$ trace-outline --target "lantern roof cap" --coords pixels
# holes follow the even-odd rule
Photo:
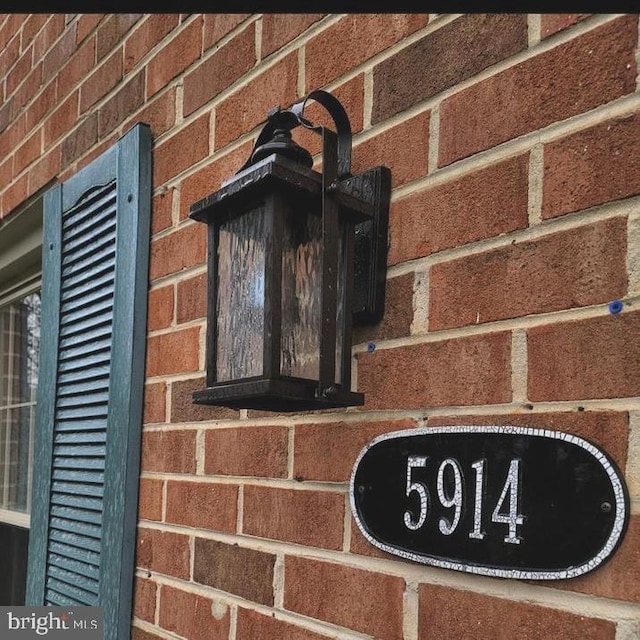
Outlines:
[[[230,203],[257,194],[261,188],[265,189],[276,184],[281,188],[320,198],[323,187],[323,178],[321,174],[281,155],[274,153],[243,169],[224,182],[221,188],[190,206],[189,218],[206,222],[209,217],[216,214],[223,205],[226,210]],[[350,178],[336,183],[327,189],[338,201],[340,205],[347,208],[354,215],[361,220],[369,217],[372,212],[371,201],[354,192],[349,185],[358,181]]]

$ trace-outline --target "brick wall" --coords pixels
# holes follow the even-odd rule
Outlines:
[[[13,14],[0,17],[0,215],[4,216],[55,178],[63,180],[97,155],[137,121],[149,122],[154,134],[154,177],[148,348],[134,626],[135,640],[177,639],[492,638],[629,640],[640,636],[640,174],[640,110],[637,15],[449,15]],[[354,172],[384,163],[393,175],[386,314],[380,325],[355,330],[354,377],[367,402],[363,408],[291,415],[194,406],[190,394],[204,384],[206,226],[187,219],[189,205],[214,190],[244,162],[268,108],[286,105],[322,86],[344,103],[354,128]],[[403,562],[376,550],[360,535],[348,508],[348,477],[357,453],[373,436],[396,429],[451,424],[521,424],[561,430],[589,438],[609,452],[624,471],[631,494],[631,521],[625,540],[611,560],[597,571],[569,581],[545,583],[484,578]],[[613,315],[607,303],[622,300],[622,312]]]

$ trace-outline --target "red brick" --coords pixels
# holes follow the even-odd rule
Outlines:
[[[640,194],[640,112],[633,115],[611,120],[546,145],[544,152],[544,167],[542,217],[548,218]]]
[[[14,174],[17,175],[20,173],[40,155],[42,150],[42,130],[40,127],[32,134],[15,150],[14,157]]]
[[[88,14],[80,14],[77,23],[77,31],[76,35],[78,44],[82,43],[96,28],[100,23],[104,16],[104,14],[94,13]]]
[[[178,324],[206,317],[207,311],[207,273],[202,273],[186,280],[182,280],[177,283],[176,319]]]
[[[635,51],[637,40],[638,16],[623,16],[570,41],[538,55],[457,93],[444,101],[440,107],[440,127],[439,166],[443,166],[511,139],[587,111],[634,91],[636,74]]]
[[[435,640],[454,638],[469,640],[489,638],[500,640],[505,640],[516,637],[523,640],[546,640],[550,638],[561,638],[565,640],[614,640],[617,626],[611,621],[587,617],[561,610],[474,593],[468,590],[462,591],[442,586],[422,584],[419,588],[419,633],[426,634]]]
[[[154,186],[160,186],[181,172],[187,169],[207,156],[209,152],[209,114],[205,114],[156,147],[154,155],[153,182]]]
[[[348,14],[338,22],[325,29],[307,43],[305,47],[305,90],[308,91],[325,85],[356,67],[426,25],[428,21],[428,14]]]
[[[155,582],[136,576],[134,579],[134,593],[133,612],[136,617],[149,622],[153,622],[155,617],[157,586]]]
[[[132,70],[149,51],[154,48],[157,44],[175,28],[178,26],[179,18],[178,14],[157,14],[146,14],[129,35],[125,41],[124,56],[124,66],[125,74]]]
[[[129,14],[119,13],[109,15],[100,25],[96,32],[97,44],[97,60],[101,60],[112,51],[136,22],[141,18],[142,14]]]
[[[358,354],[358,390],[365,393],[365,408],[370,409],[391,409],[502,403],[511,401],[511,369],[510,354],[511,336],[507,331],[488,334],[430,342],[390,349],[377,349],[374,353]]]
[[[161,591],[159,624],[163,628],[180,636],[194,640],[225,640],[229,637],[230,615],[230,610],[229,606],[220,602],[217,604],[221,607],[219,615],[217,607],[215,615],[213,609],[214,603],[211,599],[195,594],[189,593],[164,584]]]
[[[144,416],[143,423],[148,424],[166,422],[166,385],[163,381],[159,383],[151,383],[145,385],[144,405]]]
[[[170,130],[174,126],[176,118],[176,88],[174,87],[155,96],[152,100],[145,103],[144,108],[137,112],[125,123],[123,129],[127,131],[139,122],[146,122],[151,128],[151,130],[156,138]]]
[[[312,618],[323,620],[356,631],[387,640],[403,640],[403,600],[405,581],[401,578],[306,558],[286,556],[285,564],[284,608]],[[358,605],[354,607],[354,594],[357,594]]]
[[[206,225],[202,223],[192,223],[183,225],[174,231],[160,238],[153,240],[151,246],[150,271],[150,279],[153,280],[174,273],[178,273],[182,270],[205,263],[206,255]]]
[[[188,579],[190,574],[190,554],[189,537],[185,535],[146,528],[138,528],[138,534],[136,560],[136,565],[150,571],[168,575],[183,579]]]
[[[414,273],[409,273],[388,279],[386,283],[384,313],[382,320],[374,325],[362,326],[355,327],[353,331],[353,344],[409,336],[413,315],[413,306],[407,302],[413,298]]]
[[[17,61],[20,55],[20,37],[15,35],[9,42],[0,52],[0,69],[3,69],[3,75],[7,73]]]
[[[148,297],[148,316],[147,325],[148,331],[163,329],[170,326],[173,320],[174,312],[174,288],[173,284],[159,288],[150,290]]]
[[[345,496],[339,493],[245,485],[243,504],[243,533],[263,538],[270,538],[307,546],[338,550],[342,548],[344,520]]]
[[[22,116],[15,119],[0,135],[0,157],[6,157],[12,154],[19,145],[23,142],[29,131],[33,130],[36,127],[27,127],[27,118],[25,113]]]
[[[51,144],[73,128],[78,119],[78,107],[79,95],[77,91],[71,95],[56,109],[47,118],[44,123],[44,144],[45,148],[49,147]]]
[[[4,131],[9,125],[12,119],[11,110],[12,110],[13,96],[11,98],[5,101],[0,107],[0,132]]]
[[[295,625],[258,612],[253,610],[238,607],[237,622],[236,640],[276,639],[297,640],[328,640],[334,636],[321,635],[304,628]]]
[[[211,100],[234,83],[251,69],[258,62],[255,47],[255,22],[246,28],[199,65],[196,69],[185,76],[183,84],[184,88],[183,111],[185,116],[190,114]]]
[[[68,166],[81,156],[97,143],[98,139],[98,114],[95,112],[89,114],[80,122],[78,126],[68,133],[61,142],[62,164]]]
[[[166,522],[211,530],[219,532],[232,533],[236,532],[238,492],[238,487],[230,484],[222,484],[168,481],[167,486],[167,495]]]
[[[640,584],[636,578],[640,569],[640,518],[636,515],[631,515],[628,529],[619,547],[605,564],[601,565],[597,570],[574,579],[560,582],[557,587],[586,594],[640,604]]]
[[[541,21],[541,38],[544,39],[580,22],[591,15],[587,13],[583,14],[574,14],[566,13],[564,14],[542,14],[540,19]]]
[[[528,154],[506,160],[455,179],[412,194],[392,203],[390,214],[390,237],[388,263],[391,265],[429,255],[433,253],[527,227],[528,223]]]
[[[129,115],[137,110],[144,102],[145,83],[144,70],[141,71],[120,88],[117,91],[108,101],[101,106],[98,114],[99,130],[99,136],[102,137],[115,130]]]
[[[388,559],[393,557],[392,555],[381,550],[374,546],[361,532],[352,515],[350,519],[351,529],[351,535],[349,552],[353,554],[363,555],[369,557]]]
[[[147,63],[147,97],[151,96],[164,87],[200,57],[202,43],[202,18],[198,17],[161,48],[161,50]]]
[[[76,50],[76,24],[74,23],[66,28],[63,35],[47,53],[44,57],[43,62],[43,81],[46,83],[57,75],[60,70],[71,57]]]
[[[149,478],[141,478],[139,483],[138,516],[140,519],[162,521],[162,506],[163,500],[162,496],[163,490],[163,481]]]
[[[217,43],[252,14],[232,14],[234,13],[220,14],[208,13],[204,15],[204,23],[203,48],[205,51]]]
[[[174,381],[171,386],[171,422],[185,422],[208,421],[239,418],[239,414],[237,410],[216,406],[196,404],[193,402],[192,393],[197,390],[203,390],[206,386],[205,377],[200,377],[178,381]]]
[[[32,128],[40,124],[48,113],[58,104],[57,99],[57,82],[52,81],[42,89],[31,103],[26,110],[26,122],[28,127]],[[30,80],[33,75],[33,91],[35,92],[41,84],[41,65],[34,68],[26,82],[20,88],[26,87]],[[33,94],[25,96],[24,102],[30,100]]]
[[[32,69],[32,52],[30,48],[28,51],[22,53],[14,66],[8,74],[6,74],[5,94],[9,97],[24,80]]]
[[[205,475],[223,475],[285,478],[287,474],[288,428],[284,426],[257,426],[207,430],[205,437]]]
[[[49,151],[34,164],[29,169],[29,174],[28,190],[31,195],[55,179],[59,174],[61,166],[61,148],[58,146]]]
[[[196,473],[195,431],[189,430],[171,430],[169,431],[143,431],[142,438],[142,471],[172,473]]]
[[[528,396],[531,401],[629,397],[640,395],[640,311],[561,323],[532,328],[527,331],[527,345],[529,361],[528,374]]]
[[[233,176],[251,155],[252,143],[246,143],[222,156],[220,156],[195,173],[183,179],[180,186],[180,220],[188,218],[189,207],[194,203],[202,199],[211,193],[219,189],[223,181]]]
[[[122,49],[119,48],[111,55],[87,78],[82,83],[80,89],[80,114],[86,111],[116,87],[123,77]]]
[[[199,326],[186,329],[149,337],[147,343],[146,375],[149,377],[195,371],[199,369],[200,330]]]
[[[138,627],[134,626],[132,628],[132,640],[165,640],[165,637],[150,633]]]
[[[405,110],[475,75],[494,64],[527,48],[527,16],[523,14],[467,14],[426,35],[375,66],[373,72],[373,100],[372,123],[379,122]]]
[[[401,420],[368,422],[346,422],[307,424],[299,424],[295,426],[294,445],[294,478],[301,481],[312,480],[330,482],[348,482],[351,474],[354,462],[363,447],[374,438],[383,433],[417,427],[414,420],[406,418]]]
[[[272,606],[274,602],[273,584],[276,555],[252,549],[196,537],[194,548],[194,581],[234,594],[256,603]]]
[[[266,121],[267,112],[273,107],[279,105],[284,108],[292,104],[297,98],[298,52],[293,52],[253,79],[251,83],[247,84],[224,100],[216,109],[215,120],[215,148],[219,149],[241,136],[250,131],[259,124]]]
[[[25,200],[28,194],[28,175],[25,174],[5,190],[2,194],[2,210],[5,216],[6,215]]]
[[[433,265],[430,272],[429,330],[438,330],[604,303],[624,295],[627,287],[626,260],[626,218],[615,218],[570,230],[554,233],[536,240],[511,245],[507,247]]]
[[[428,416],[428,427],[459,425],[478,425],[521,426],[558,431],[572,434],[592,442],[605,451],[623,470],[626,466],[629,422],[627,412],[599,411],[568,411],[566,412],[532,412],[512,414]]]
[[[262,17],[262,46],[261,51],[263,59],[270,55],[290,42],[306,30],[313,24],[320,20],[326,14],[285,14],[265,13]]]
[[[63,31],[65,26],[64,14],[56,13],[48,14],[49,18],[43,28],[39,31],[34,39],[33,52],[34,60],[39,60],[43,58],[45,54]]]
[[[0,164],[0,185],[7,185],[11,182],[13,175],[13,157],[9,156],[3,160]]]
[[[429,124],[430,112],[423,112],[380,134],[354,147],[353,162],[353,173],[357,173],[379,165],[387,166],[392,168],[392,189],[426,175],[428,170]]]
[[[152,204],[151,233],[155,234],[165,229],[169,228],[172,224],[172,218],[173,198],[175,189],[171,188],[153,197]]]
[[[26,50],[28,46],[33,40],[46,22],[49,14],[37,13],[35,14],[30,14],[23,24],[22,31],[22,39],[21,43],[22,47],[22,52]]]

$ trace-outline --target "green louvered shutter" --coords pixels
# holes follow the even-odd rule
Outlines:
[[[43,252],[42,327],[27,594],[27,605],[103,606],[105,614],[105,639],[113,640],[129,639],[134,562],[145,349],[151,190],[151,136],[148,126],[140,124],[80,172],[45,194]]]

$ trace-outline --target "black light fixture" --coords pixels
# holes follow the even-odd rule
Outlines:
[[[208,224],[208,317],[206,353],[207,388],[193,392],[194,403],[279,411],[297,411],[364,404],[364,394],[351,391],[351,342],[352,322],[364,324],[380,321],[383,312],[391,173],[387,167],[377,167],[354,176],[350,172],[352,139],[350,121],[341,103],[327,91],[317,90],[288,109],[272,108],[247,163],[218,190],[190,207],[190,217]],[[322,173],[314,171],[312,155],[292,139],[291,131],[300,125],[322,135]],[[313,124],[303,116],[308,99],[321,103],[333,120],[336,131]]]

